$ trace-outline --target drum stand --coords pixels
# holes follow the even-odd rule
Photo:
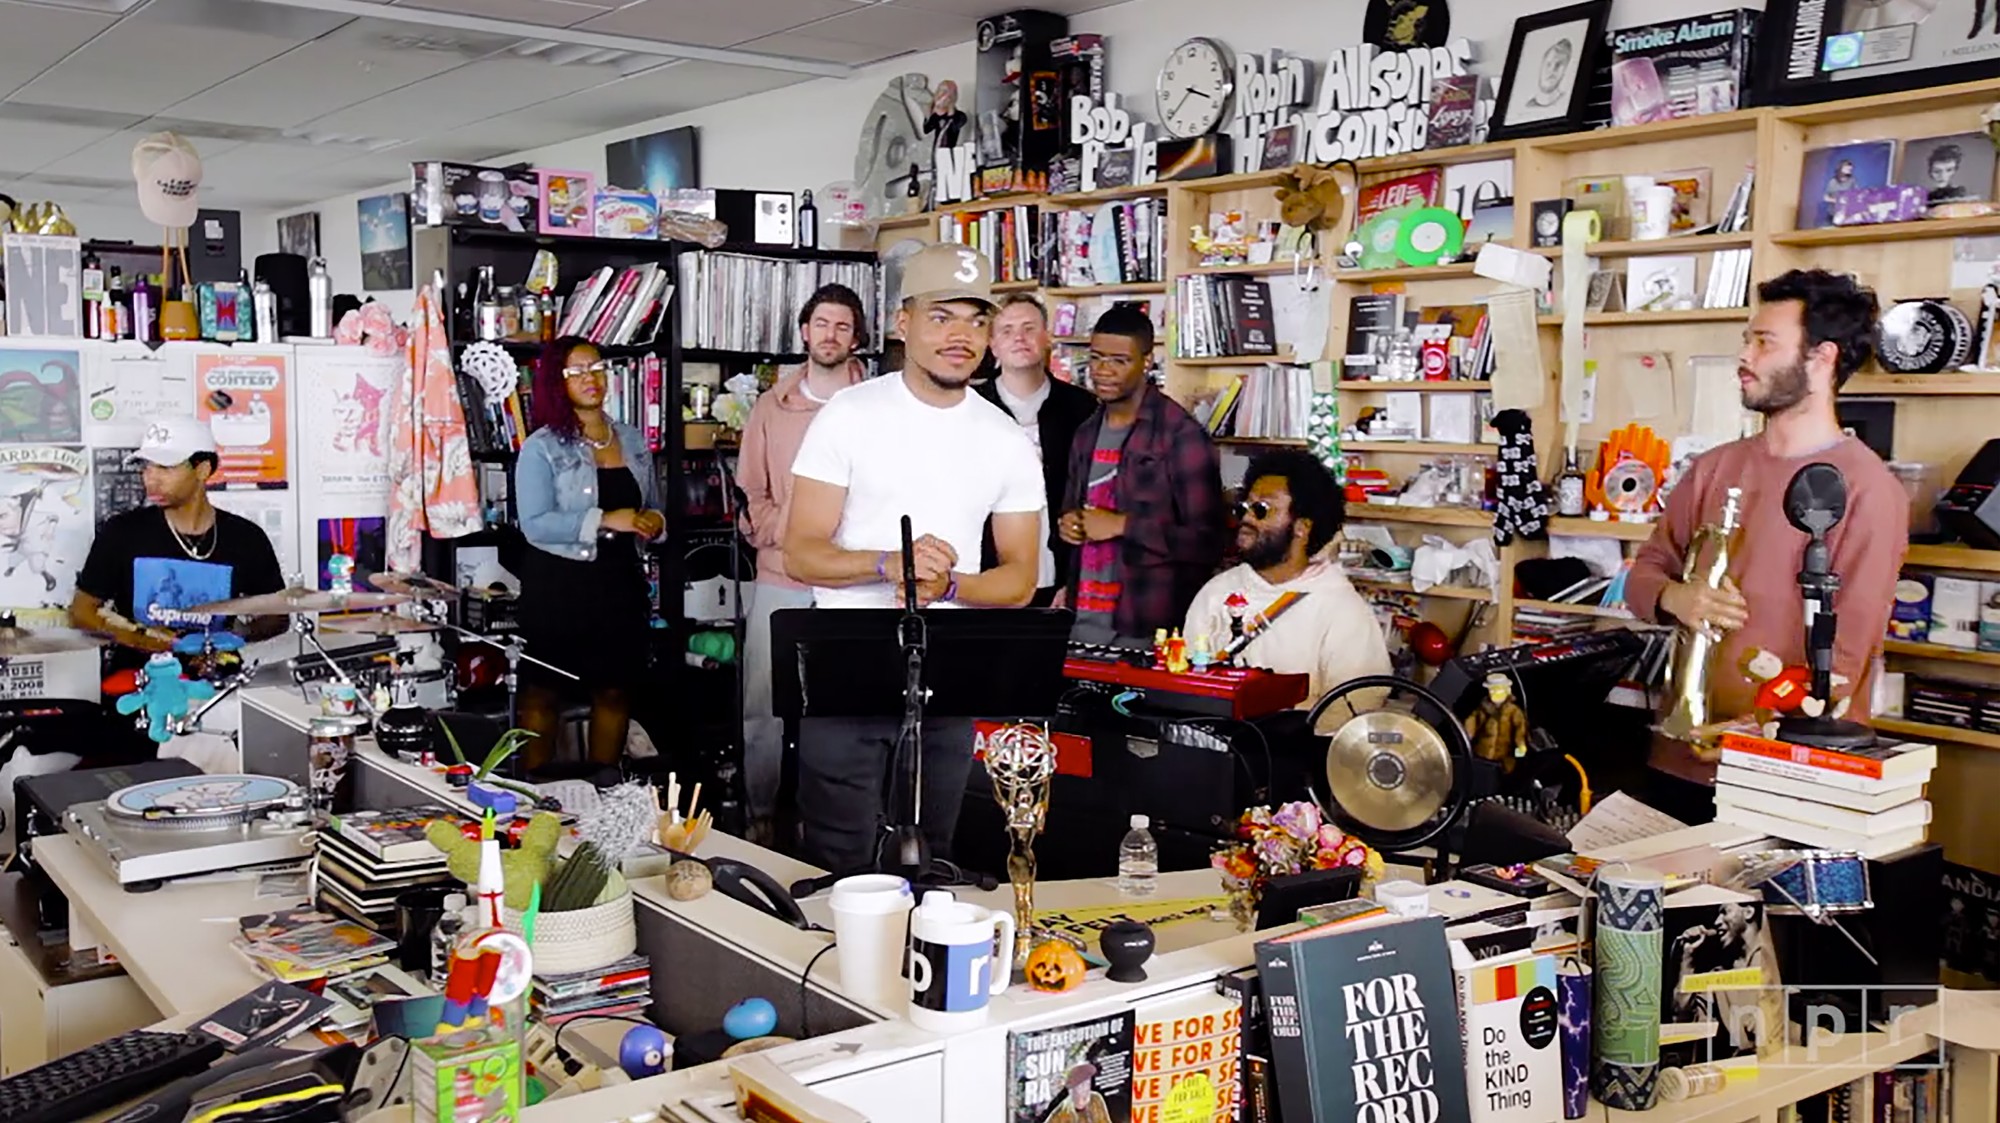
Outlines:
[[[335,680],[354,691],[358,706],[371,720],[375,715],[374,707],[368,696],[330,653],[317,639],[317,616],[309,611],[291,614],[291,630],[299,639],[302,645],[308,648],[328,666]]]
[[[504,681],[507,697],[507,718],[510,729],[517,725],[519,679],[519,666],[524,661],[560,675],[574,682],[581,682],[580,677],[552,664],[525,654],[526,641],[514,634],[497,637],[484,635],[448,623],[441,626],[467,639],[501,649],[507,665]]]

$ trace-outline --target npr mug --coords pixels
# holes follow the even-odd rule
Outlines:
[[[910,978],[910,1021],[920,1028],[942,1033],[982,1024],[986,1021],[989,997],[1004,990],[1011,977],[1015,924],[1012,915],[959,902],[946,891],[929,891],[911,915]]]

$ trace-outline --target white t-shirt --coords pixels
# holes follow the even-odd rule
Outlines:
[[[913,536],[935,535],[953,546],[962,573],[977,567],[985,522],[990,514],[1040,512],[1046,505],[1042,471],[1033,449],[1012,417],[969,391],[958,405],[944,410],[922,402],[908,389],[901,372],[892,372],[838,392],[813,418],[793,465],[794,475],[846,488],[845,507],[833,541],[844,550],[899,551],[901,516],[911,516]],[[872,583],[841,588],[814,588],[815,604],[824,607],[896,607],[901,600],[891,583]]]

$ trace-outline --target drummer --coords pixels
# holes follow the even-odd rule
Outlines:
[[[152,420],[133,459],[142,462],[147,506],[104,521],[78,575],[69,614],[73,627],[109,635],[117,645],[109,659],[113,670],[140,666],[149,653],[169,651],[177,634],[206,628],[210,617],[184,610],[217,600],[282,591],[286,584],[269,538],[253,521],[213,507],[205,490],[220,461],[208,425],[192,417]],[[288,623],[283,616],[250,619],[240,631],[245,639],[261,639],[280,633]]]

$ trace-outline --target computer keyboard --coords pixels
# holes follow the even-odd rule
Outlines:
[[[166,1033],[142,1030],[129,1032],[0,1081],[0,1119],[8,1123],[73,1123],[205,1068],[222,1055],[225,1045],[212,1038],[196,1033]]]

